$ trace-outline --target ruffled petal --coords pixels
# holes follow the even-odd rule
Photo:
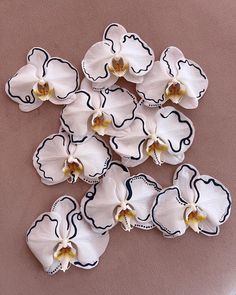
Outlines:
[[[137,105],[135,96],[128,91],[127,89],[121,88],[119,86],[115,85],[113,87],[109,88],[106,89],[101,92],[103,96],[104,100],[102,106],[104,111],[112,117],[113,126],[117,129],[124,128],[128,127],[130,125],[134,118],[136,106]]]
[[[102,41],[102,42],[95,43],[93,46],[88,49],[82,62],[82,68],[86,78],[93,82],[102,82],[107,81],[106,86],[107,84],[107,87],[111,86],[110,82],[108,81],[111,75],[108,69],[108,66],[110,62],[113,55],[110,45]]]
[[[33,223],[29,229],[27,233],[27,243],[30,249],[42,265],[45,271],[51,274],[56,273],[61,267],[59,263],[55,263],[53,255],[54,253],[54,249],[61,238],[59,232],[60,217],[57,213],[51,212],[46,212],[48,213],[41,214]]]
[[[186,86],[188,96],[193,97],[199,99],[203,96],[207,89],[208,85],[208,80],[206,75],[198,64],[190,60],[186,59],[182,59],[178,61],[178,72],[177,79]]]
[[[73,152],[73,156],[79,159],[81,162],[83,166],[83,174],[85,177],[89,177],[91,179],[96,179],[96,180],[105,173],[108,168],[111,159],[111,155],[108,146],[100,139],[94,136],[80,144],[76,145],[75,151]]]
[[[109,241],[109,237],[108,233],[102,235],[93,231],[87,222],[83,219],[81,214],[79,212],[73,214],[72,219],[72,223],[74,228],[74,232],[72,236],[70,236],[70,240],[77,246],[78,252],[78,259],[71,263],[74,265],[86,269],[91,269],[97,265],[99,261],[99,257],[103,254],[107,246]]]
[[[45,74],[45,66],[47,61],[50,57],[49,53],[44,49],[43,48],[35,47],[28,52],[27,59],[28,64],[30,64],[34,66],[37,69],[36,74],[38,78],[42,78]]]
[[[109,44],[113,53],[119,52],[121,48],[121,44],[120,42],[123,35],[127,33],[126,29],[121,25],[116,23],[112,23],[105,29],[103,37],[103,41]]]
[[[56,184],[64,181],[68,178],[66,177],[63,172],[64,163],[68,156],[67,151],[67,136],[61,133],[59,134],[54,134],[49,136],[41,142],[37,149],[36,149],[35,153],[33,157],[33,164],[36,170],[40,176],[42,181],[46,184]]]
[[[159,106],[163,104],[166,100],[164,95],[166,87],[170,79],[170,76],[166,73],[166,69],[164,64],[158,61],[156,61],[153,67],[150,72],[146,75],[145,74],[144,80],[141,84],[137,84],[136,89],[138,93],[144,100],[145,105],[150,106]]]
[[[191,145],[193,141],[195,130],[193,124],[189,118],[188,118],[182,113],[178,111],[172,107],[164,107],[157,113],[156,118],[156,134],[165,142],[169,145],[169,152],[173,154],[184,153]]]
[[[177,48],[172,46],[167,48],[162,52],[160,59],[160,61],[166,68],[166,72],[171,76],[169,77],[174,77],[176,76],[178,71],[177,67],[177,63],[179,60],[184,58],[184,57],[183,53]]]
[[[196,199],[196,205],[207,214],[207,219],[212,225],[217,226],[225,222],[228,218],[230,214],[231,208],[231,197],[229,192],[225,186],[217,180],[209,176],[203,175],[196,179],[193,184],[197,194]]]
[[[179,236],[185,233],[187,226],[184,220],[185,203],[181,198],[180,193],[177,187],[170,187],[161,191],[157,197],[155,201],[151,212],[153,221],[157,228],[163,232],[164,237],[169,237],[171,238]]]
[[[136,216],[137,227],[147,230],[153,228],[153,223],[150,215],[150,211],[152,207],[154,201],[158,193],[161,189],[161,186],[151,177],[147,175],[143,174],[139,174],[131,177],[126,181],[127,192],[128,191],[127,201],[133,208],[136,214],[135,218]]]
[[[189,164],[184,164],[180,166],[179,166],[175,172],[173,179],[173,185],[177,186],[180,192],[182,197],[187,203],[191,203],[195,202],[195,191],[193,185],[194,180],[199,176],[199,173],[197,169],[193,166]]]
[[[42,101],[41,101],[34,96],[33,92],[33,88],[34,84],[38,81],[37,74],[37,70],[33,65],[29,64],[25,66],[24,66],[6,83],[5,90],[9,97],[14,101],[18,103],[21,110],[26,112],[31,111],[39,107],[42,103]]]
[[[199,101],[198,103],[198,98],[192,97],[185,95],[185,96],[181,98],[181,100],[177,103],[181,106],[187,109],[194,109],[198,107]]]
[[[198,225],[198,227],[201,233],[205,234],[203,235],[211,236],[215,236],[219,235],[220,231],[220,230],[219,226],[217,226],[212,222],[209,220],[207,219],[203,221]]]
[[[184,153],[172,154],[171,155],[168,151],[166,152],[162,152],[161,155],[161,161],[164,163],[169,163],[167,164],[175,165],[179,164],[183,162],[185,157]]]
[[[111,86],[115,84],[119,78],[120,77],[118,77],[114,75],[110,75],[109,80],[105,80],[100,82],[92,82],[92,86],[94,91],[99,91],[103,89]]]
[[[116,223],[114,216],[114,211],[117,206],[124,200],[126,196],[126,192],[124,183],[126,179],[130,176],[127,168],[118,162],[112,162],[109,167],[109,169],[105,175],[99,183],[94,185],[87,193],[81,201],[81,210],[83,215],[88,223],[92,226],[95,231],[102,233],[112,228]]]
[[[148,73],[152,67],[153,65],[154,59],[154,55],[153,50],[136,34],[132,33],[128,33],[123,36],[123,37],[121,41],[121,47],[120,56],[124,57],[127,61],[129,64],[129,71],[133,74],[138,76],[142,76]]]
[[[48,80],[53,85],[56,98],[52,102],[58,104],[67,104],[68,102],[66,99],[77,90],[79,83],[79,79],[78,72],[69,62],[65,60],[60,58],[55,57],[50,59],[49,59],[46,64],[46,71],[45,80]]]

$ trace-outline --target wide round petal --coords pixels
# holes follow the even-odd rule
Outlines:
[[[123,128],[121,129],[128,127],[131,123],[133,121],[135,112],[136,106],[137,105],[135,96],[132,94],[126,89],[120,87],[116,85],[113,86],[113,87],[105,89],[101,93],[104,99],[103,104],[102,106],[105,113],[109,114],[112,118],[112,122],[114,127],[118,129]]]
[[[95,43],[92,47],[90,47],[86,53],[82,62],[82,68],[86,78],[93,82],[102,82],[106,81],[111,77],[110,73],[108,69],[108,65],[113,55],[110,45],[102,41],[102,42]],[[109,84],[109,81],[106,83]],[[112,85],[107,85],[110,86]]]
[[[158,136],[165,142],[169,145],[169,152],[173,154],[184,153],[191,145],[193,141],[195,131],[192,123],[190,119],[188,118],[182,113],[178,111],[172,107],[164,107],[157,113],[156,118],[156,135]]]
[[[182,59],[178,61],[178,73],[176,78],[182,83],[186,86],[188,96],[193,97],[199,99],[203,96],[207,89],[208,85],[208,80],[206,75],[198,64],[190,60],[186,59]]]
[[[120,42],[123,35],[127,33],[126,29],[121,25],[117,23],[112,23],[105,29],[103,37],[103,41],[109,44],[113,53],[119,52],[121,48],[121,44]]]
[[[122,157],[129,158],[131,158],[131,160],[136,160],[138,161],[142,159],[144,155],[143,152],[143,147],[148,134],[144,128],[144,122],[142,118],[136,117],[132,124],[127,128],[126,129],[119,132],[119,136],[113,137],[111,138],[110,143],[111,146],[114,151]]]
[[[64,166],[65,161],[68,157],[67,150],[67,136],[61,133],[59,134],[54,134],[49,136],[41,142],[37,149],[36,149],[35,153],[33,157],[33,164],[36,170],[40,176],[42,181],[46,180],[45,184],[56,184],[64,181],[68,178],[64,174],[62,170]]]
[[[231,197],[229,192],[225,186],[217,180],[209,176],[203,175],[198,178],[194,181],[193,185],[196,191],[197,196],[196,197],[196,205],[207,214],[207,219],[212,225],[216,227],[225,222],[228,218],[230,214],[231,208]],[[200,226],[201,228],[201,223]]]
[[[150,72],[146,75],[145,74],[144,81],[141,83],[136,85],[136,89],[138,93],[144,100],[144,104],[151,107],[155,106],[159,106],[163,104],[166,100],[164,95],[166,87],[171,77],[167,74],[165,65],[162,63],[158,61],[156,61],[153,67]]]
[[[125,58],[124,59],[129,63],[129,71],[133,74],[138,76],[142,76],[148,73],[152,67],[153,65],[154,59],[154,55],[153,50],[136,34],[132,33],[128,33],[123,36],[121,43],[121,47],[120,56]]]
[[[185,202],[181,198],[180,193],[177,187],[170,187],[161,191],[158,195],[154,203],[151,213],[153,221],[159,230],[163,232],[164,237],[169,237],[171,238],[179,236],[185,233],[187,226],[185,223],[184,218]]]
[[[196,201],[196,196],[195,191],[193,185],[194,180],[199,176],[199,173],[197,169],[193,166],[189,164],[184,164],[180,166],[179,166],[175,172],[173,179],[173,184],[178,187],[179,190],[183,199],[188,203],[192,203]]]
[[[105,175],[99,183],[94,185],[87,193],[81,202],[81,207],[82,213],[88,223],[93,227],[95,231],[102,233],[112,228],[116,223],[114,216],[114,211],[117,206],[125,199],[126,195],[126,191],[124,183],[129,176],[129,172],[127,168],[121,164],[117,162],[111,162],[109,169]]]
[[[96,179],[96,180],[106,172],[108,168],[111,159],[111,155],[108,147],[102,140],[97,137],[94,136],[92,137],[86,141],[80,144],[76,145],[75,151],[73,152],[73,156],[79,159],[81,162],[83,166],[83,174],[85,177],[89,177],[91,179]]]
[[[58,229],[60,222],[60,217],[57,213],[53,212],[47,212],[40,215],[33,223],[29,229],[27,233],[27,243],[29,247],[33,253],[42,265],[45,271],[50,273],[48,274],[53,274],[60,270],[61,266],[59,262],[55,263],[53,255],[56,246],[61,240],[60,234]]]
[[[73,93],[77,90],[79,83],[79,78],[77,70],[67,61],[63,59],[56,57],[49,59],[46,64],[45,71],[46,69],[46,74],[44,78],[45,80],[50,82],[53,85],[56,98],[56,99],[52,100],[53,103],[58,104],[66,104],[68,103],[67,98]]]
[[[65,107],[62,112],[60,118],[61,123],[64,129],[69,133],[76,136],[78,140],[79,139],[83,139],[86,135],[90,136],[94,133],[91,129],[89,120],[94,112],[94,108],[92,103],[93,97],[88,93],[82,90],[74,94],[76,95],[76,99],[70,104]]]
[[[34,66],[37,70],[36,74],[39,79],[43,77],[45,74],[45,66],[47,61],[50,57],[49,53],[44,49],[43,48],[35,47],[28,52],[27,59],[28,64],[30,64]]]
[[[6,83],[5,90],[9,97],[14,101],[18,103],[21,110],[24,111],[31,111],[39,107],[42,103],[42,102],[33,95],[33,86],[38,80],[37,75],[37,71],[36,67],[30,64],[24,66]]]
[[[165,66],[166,70],[166,71],[170,77],[174,77],[176,76],[178,71],[177,67],[177,63],[180,59],[184,59],[184,55],[183,54],[178,48],[172,46],[167,48],[162,52],[160,59],[160,62]]]
[[[68,238],[77,246],[78,252],[78,259],[73,262],[72,261],[73,265],[86,269],[90,269],[96,266],[99,262],[99,258],[104,252],[107,246],[109,241],[109,237],[108,233],[102,235],[98,233],[94,232],[87,222],[83,218],[80,212],[78,212],[73,214],[72,218],[72,222],[74,229],[74,233]]]
[[[128,193],[127,199],[128,203],[132,206],[136,213],[136,219],[137,223],[136,226],[142,229],[147,230],[153,228],[153,223],[150,215],[150,211],[152,207],[154,201],[158,193],[161,189],[161,186],[151,177],[147,175],[143,174],[139,174],[129,178],[126,182],[126,185]]]

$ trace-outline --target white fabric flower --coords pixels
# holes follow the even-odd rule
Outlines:
[[[144,77],[144,81],[140,84],[137,85],[137,91],[141,97],[145,100],[145,104],[149,106],[158,106],[163,104],[169,100],[187,109],[197,108],[199,99],[203,96],[207,89],[208,85],[208,80],[206,75],[198,64],[184,57],[183,53],[177,47],[169,47],[164,50],[160,57],[160,61],[156,61],[151,71]]]
[[[188,227],[192,228],[195,232],[204,234],[210,236],[219,235],[219,226],[227,220],[230,214],[231,206],[231,197],[229,192],[222,183],[210,176],[204,175],[200,175],[196,168],[188,164],[184,164],[177,169],[175,173],[173,182],[174,186],[163,189],[158,195],[154,203],[152,210],[152,218],[154,223],[163,233],[164,237],[176,237],[184,234]]]
[[[161,188],[150,176],[144,174],[140,174],[130,177],[130,174],[127,168],[118,162],[111,162],[109,169],[99,183],[95,184],[87,193],[81,202],[81,212],[86,220],[92,227],[96,231],[102,233],[114,227],[119,222],[125,231],[129,231],[134,227],[146,230],[153,229],[153,224],[150,215],[150,211],[154,200]]]
[[[72,135],[73,140],[77,142],[82,141],[96,133],[100,135],[115,135],[121,129],[128,127],[133,120],[136,107],[136,98],[127,90],[116,85],[98,92],[93,90],[91,82],[86,79],[84,79],[81,84],[81,90],[76,93],[77,99],[72,103],[64,108],[61,115],[61,124],[66,131]]]
[[[36,150],[33,159],[34,166],[41,178],[42,182],[48,185],[58,184],[66,180],[71,183],[75,183],[79,178],[89,183],[93,183],[98,181],[100,176],[102,176],[107,170],[111,157],[109,149],[102,140],[94,136],[88,140],[79,144],[73,144],[70,137],[65,131],[57,134],[52,134],[42,141]]]
[[[115,83],[119,77],[123,77],[127,80],[134,83],[141,83],[143,80],[143,76],[148,73],[153,65],[154,59],[154,54],[151,48],[135,33],[127,33],[126,29],[122,26],[120,24],[112,23],[104,30],[103,41],[94,44],[87,52],[82,62],[82,68],[86,78],[90,80],[95,88],[109,87]]]
[[[11,99],[19,104],[20,110],[27,112],[31,111],[41,106],[43,102],[48,100],[55,104],[68,104],[74,99],[73,94],[78,87],[79,83],[79,78],[77,70],[66,60],[56,57],[51,57],[44,49],[35,47],[30,50],[27,56],[27,64],[20,69],[6,84],[6,92]]]
[[[86,269],[90,269],[94,267],[98,264],[100,256],[104,253],[109,241],[109,236],[107,233],[103,235],[94,232],[88,224],[84,220],[82,216],[78,205],[75,199],[69,196],[62,196],[54,203],[50,212],[46,212],[40,215],[32,224],[27,233],[27,244],[33,253],[42,265],[46,272],[51,275],[60,270],[65,271],[69,268],[71,264],[78,267]]]
[[[172,107],[165,107],[161,109],[146,107],[141,100],[134,122],[127,128],[120,131],[118,136],[112,137],[110,141],[111,146],[116,153],[120,155],[122,159],[122,163],[129,167],[133,167],[142,163],[150,157],[152,157],[154,163],[160,165],[165,162],[174,165],[180,163],[184,160],[184,153],[191,145],[193,141],[195,131],[192,122],[183,114]]]

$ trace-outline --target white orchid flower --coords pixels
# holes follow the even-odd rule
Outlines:
[[[99,183],[95,184],[87,193],[81,202],[81,212],[86,220],[92,227],[96,231],[102,233],[109,230],[119,223],[125,231],[129,231],[134,227],[146,230],[153,229],[153,224],[150,215],[150,211],[154,200],[161,188],[162,187],[149,176],[144,174],[140,174],[130,177],[130,174],[127,168],[119,162],[111,162],[109,169]]]
[[[199,65],[191,60],[185,58],[182,52],[177,47],[169,47],[164,50],[160,57],[160,61],[156,61],[151,71],[144,77],[144,81],[142,83],[137,85],[137,91],[144,100],[146,105],[151,106],[160,106],[170,99],[173,103],[178,104],[187,109],[193,109],[198,107],[198,103],[206,91],[208,86],[208,80],[206,75]]]
[[[161,109],[145,107],[142,100],[137,110],[136,116],[132,124],[124,130],[121,130],[117,136],[111,138],[110,142],[111,146],[116,153],[122,157],[122,163],[129,167],[133,167],[141,164],[150,157],[152,158],[155,164],[160,165],[165,162],[174,165],[181,163],[184,159],[184,153],[191,145],[193,141],[195,131],[192,122],[183,114],[172,107],[165,107]]]
[[[135,97],[127,90],[116,85],[98,92],[93,90],[91,82],[86,79],[84,79],[81,84],[81,90],[76,93],[77,99],[72,103],[64,108],[61,115],[61,124],[66,131],[71,134],[74,141],[79,142],[84,140],[96,133],[102,136],[105,135],[115,135],[121,129],[128,127],[132,122],[134,118],[134,113],[137,105]]]
[[[98,264],[100,256],[104,253],[109,241],[109,236],[107,233],[102,235],[94,232],[88,224],[84,220],[80,212],[79,206],[75,199],[69,196],[62,196],[54,203],[50,212],[46,212],[40,215],[32,224],[27,233],[27,243],[30,249],[42,265],[44,269],[48,274],[52,275],[60,270],[65,271],[72,265],[85,269],[90,269],[94,267]]]
[[[12,100],[19,104],[20,110],[27,112],[31,111],[42,105],[44,101],[49,101],[55,104],[69,104],[74,98],[73,94],[77,89],[79,85],[79,78],[77,70],[66,60],[56,57],[51,57],[44,49],[35,47],[30,50],[27,56],[27,64],[20,69],[6,84],[6,92]]]
[[[89,183],[93,183],[98,181],[100,176],[102,176],[106,171],[109,165],[111,159],[111,155],[108,147],[102,140],[94,136],[88,140],[79,144],[74,144],[71,140],[70,136],[64,131],[57,134],[52,134],[42,141],[36,150],[33,157],[33,165],[40,176],[43,183],[49,185],[57,184],[67,180],[71,183],[75,183],[79,178]]]
[[[209,236],[214,236],[219,234],[219,226],[227,220],[230,214],[231,206],[231,197],[229,192],[223,184],[210,176],[204,175],[200,175],[194,166],[188,164],[184,164],[177,169],[175,173],[173,182],[174,186],[163,189],[158,195],[154,203],[152,210],[152,219],[157,228],[160,229],[165,237],[175,237],[183,235],[188,227],[192,228],[197,233],[201,232],[202,233]]]
[[[110,87],[117,81],[119,77],[123,77],[127,80],[134,83],[141,83],[143,80],[143,76],[148,73],[153,65],[154,59],[154,54],[151,48],[135,33],[128,33],[124,27],[116,23],[112,23],[104,30],[103,41],[94,44],[87,52],[82,62],[82,68],[86,78],[93,82],[93,86],[96,88]]]

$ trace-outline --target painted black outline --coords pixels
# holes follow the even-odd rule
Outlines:
[[[195,180],[193,184],[195,189],[197,193],[197,198],[195,202],[196,203],[198,202],[200,197],[200,193],[197,187],[197,182],[201,181],[206,184],[209,184],[211,182],[217,187],[221,187],[221,189],[225,192],[227,197],[228,205],[226,209],[226,213],[223,215],[219,221],[220,224],[224,223],[227,217],[229,216],[231,209],[232,202],[231,201],[230,194],[226,188],[220,183],[215,179],[210,177],[209,178],[208,180],[204,180],[201,176]]]
[[[86,62],[82,61],[82,69],[85,75],[86,75],[88,79],[93,81],[95,82],[99,79],[104,79],[108,77],[109,75],[109,71],[107,70],[108,64],[107,62],[104,66],[105,74],[104,76],[99,76],[95,78],[93,77],[86,71],[84,63]]]
[[[215,232],[211,232],[201,229],[200,225],[199,227],[199,231],[200,229],[201,233],[208,235],[214,236],[218,235],[220,228],[219,230],[219,226],[216,226],[216,231]]]
[[[169,62],[165,59],[166,57],[167,52],[170,48],[169,46],[164,52],[164,57],[163,55],[162,60],[166,63],[169,70],[169,74],[173,77],[174,77],[174,75],[171,70],[171,68]]]
[[[192,190],[192,186],[194,178],[198,175],[198,171],[197,170],[196,171],[194,167],[189,165],[190,164],[183,164],[180,169],[178,168],[177,172],[175,174],[176,177],[173,179],[176,180],[178,179],[178,176],[182,169],[185,167],[189,168],[191,171],[194,171],[194,175],[192,177],[190,181],[190,187]]]
[[[80,140],[77,139],[77,140],[74,139],[74,135],[71,135],[71,139],[72,143],[77,144],[84,143],[82,142],[86,141],[87,138],[88,140],[88,136],[85,136]]]
[[[71,222],[74,228],[74,234],[68,238],[70,239],[68,240],[72,240],[75,236],[76,237],[78,230],[77,231],[77,226],[75,225],[74,218],[76,215],[77,220],[80,221],[83,219],[82,216],[81,212],[77,212],[73,214],[71,218]]]
[[[143,99],[148,101],[152,101],[159,106],[160,106],[164,103],[165,99],[164,94],[162,94],[162,98],[158,99],[156,102],[156,100],[151,98],[147,98],[144,92],[141,91],[136,89],[137,93],[141,96],[140,97],[142,96]]]
[[[171,141],[168,138],[168,141],[173,152],[178,153],[180,152],[182,148],[182,144],[184,144],[186,146],[190,145],[191,143],[190,137],[191,138],[193,134],[193,129],[188,119],[184,120],[181,119],[182,114],[181,114],[176,110],[172,110],[169,114],[165,116],[160,112],[161,117],[165,119],[167,118],[173,113],[177,116],[179,123],[187,123],[188,126],[190,130],[190,134],[186,137],[182,139],[181,139],[179,147],[180,148],[175,150],[173,146]],[[183,142],[187,140],[188,140],[188,143],[185,143]]]
[[[28,54],[27,57],[28,62],[30,62],[30,58],[34,53],[35,50],[38,50],[44,53],[46,57],[46,58],[42,66],[43,72],[42,76],[44,77],[46,73],[45,68],[45,66],[50,57],[48,53],[43,49],[39,47],[35,47],[30,50],[32,51],[31,54]]]
[[[116,26],[114,27],[119,27],[119,25],[115,23],[114,23],[110,25],[106,28],[106,29],[104,33],[104,39],[108,41],[111,41],[112,45],[108,44],[111,48],[111,51],[112,49],[113,53],[117,53],[116,52],[114,48],[114,41],[112,39],[108,38],[107,39],[107,34],[110,29],[110,28]]]
[[[31,226],[27,233],[27,237],[29,236],[32,230],[36,227],[38,223],[43,221],[45,217],[48,217],[50,221],[54,222],[55,220],[56,224],[55,229],[55,234],[57,237],[58,239],[59,237],[58,233],[57,231],[59,223],[57,219],[50,218],[52,217],[48,214],[46,213],[42,215],[41,218],[42,219],[37,219],[34,224],[34,225]]]
[[[78,265],[82,267],[87,267],[88,266],[95,267],[98,263],[98,261],[93,262],[95,263],[90,263],[82,264],[81,262],[77,261],[73,262],[73,263],[76,267]]]

